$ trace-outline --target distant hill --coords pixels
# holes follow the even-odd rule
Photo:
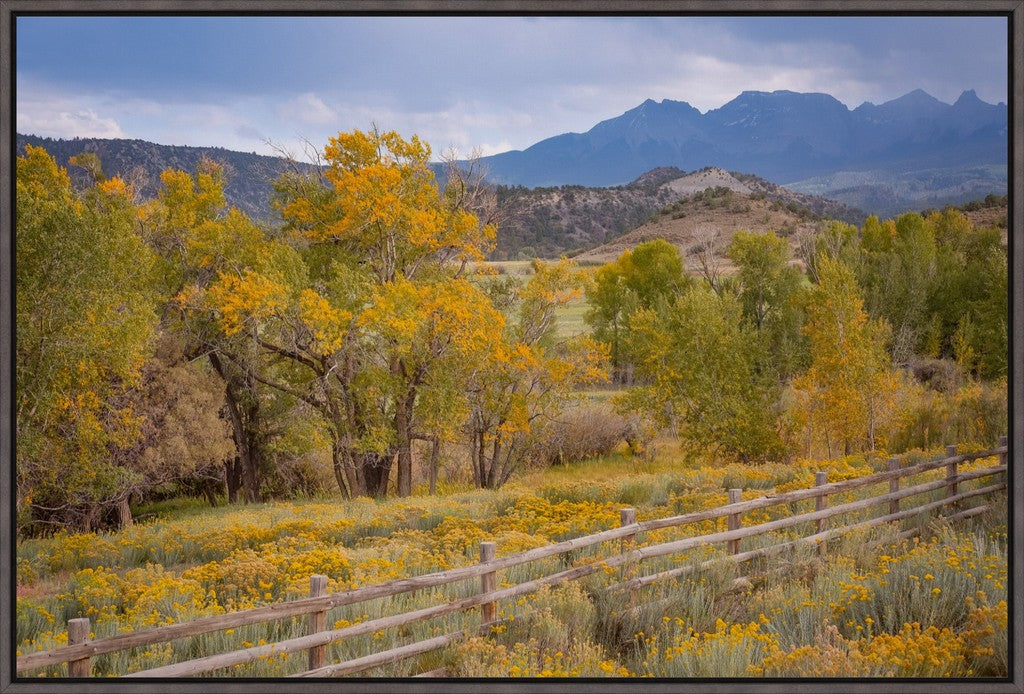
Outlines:
[[[96,153],[100,158],[106,176],[119,176],[131,182],[142,198],[153,198],[158,193],[160,173],[168,167],[193,172],[202,158],[206,157],[224,165],[227,178],[225,194],[229,204],[239,208],[255,219],[268,220],[274,217],[269,202],[273,181],[289,168],[287,159],[217,148],[162,145],[139,140],[82,138],[66,140],[18,134],[16,143],[18,154],[23,153],[25,144],[43,147],[62,165],[69,168],[69,174],[81,184],[87,182],[87,172],[76,167],[68,167],[68,158],[86,151]]]
[[[776,231],[797,221],[810,222],[820,218],[838,219],[860,224],[866,216],[863,212],[823,198],[794,192],[753,175],[726,172],[718,168],[707,168],[689,174],[671,166],[649,171],[626,186],[602,188],[598,187],[568,186],[530,189],[499,186],[498,193],[504,214],[498,237],[497,259],[521,259],[531,257],[553,257],[563,253],[573,254],[609,242],[636,227],[642,227],[664,209],[708,189],[723,187],[737,194],[733,201],[740,205],[763,207],[771,213],[768,220]],[[728,216],[728,205],[714,207],[713,217]],[[580,259],[597,260],[593,251],[581,254]],[[728,218],[737,221],[747,218],[734,216]]]
[[[861,226],[864,216],[834,214],[842,209],[831,208],[833,214],[819,215],[798,200],[812,205],[819,199],[793,198],[784,203],[786,189],[781,189],[781,196],[772,197],[763,192],[763,180],[728,173],[718,169],[707,169],[672,182],[676,188],[688,194],[661,210],[647,222],[624,234],[576,256],[576,260],[583,264],[603,264],[616,259],[626,250],[646,241],[663,238],[678,247],[690,274],[702,274],[702,257],[713,257],[720,275],[731,275],[736,269],[724,254],[736,232],[742,230],[758,233],[773,232],[789,240],[793,264],[802,265],[799,247],[821,230],[824,219],[841,219]],[[1002,230],[1003,244],[1007,242],[1007,224],[1008,200],[1006,196],[989,195],[955,207],[964,213],[976,228],[997,228]],[[925,216],[937,209],[932,208],[918,211]]]
[[[531,187],[567,185],[611,186],[624,184],[651,169],[669,166],[692,170],[710,166],[751,173],[799,191],[830,197],[877,214],[887,215],[927,205],[955,204],[990,193],[1006,193],[1008,150],[1007,105],[985,103],[972,91],[965,91],[954,104],[946,104],[918,90],[880,105],[865,103],[852,110],[828,94],[746,91],[718,109],[703,114],[684,101],[649,100],[615,118],[602,121],[585,133],[567,133],[543,140],[526,149],[487,156],[482,161],[494,182]]]
[[[996,193],[1006,194],[1007,188],[1006,166],[998,165],[979,165],[959,168],[935,168],[907,172],[888,169],[865,171],[845,171],[795,182],[788,185],[791,189],[827,197],[854,207],[870,211],[880,217],[891,217],[910,210],[956,206]]]
[[[660,238],[678,246],[691,275],[700,273],[701,253],[711,253],[719,264],[722,274],[729,274],[733,269],[723,253],[737,231],[774,232],[789,239],[794,249],[801,238],[815,232],[824,218],[810,206],[821,201],[797,195],[755,177],[741,176],[713,168],[700,171],[669,183],[682,195],[677,201],[661,210],[647,222],[623,235],[578,255],[575,259],[582,263],[606,263],[620,256],[622,252],[643,242]],[[831,206],[831,211],[846,214],[826,214],[827,219],[843,217],[852,223],[861,223],[865,215]]]

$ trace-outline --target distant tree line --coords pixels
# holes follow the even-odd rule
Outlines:
[[[971,403],[990,429],[1004,421],[1008,347],[1007,257],[998,228],[975,228],[961,212],[949,208],[923,216],[913,212],[885,222],[870,216],[861,229],[841,222],[826,222],[818,233],[804,238],[791,259],[789,242],[773,233],[737,232],[726,251],[737,272],[723,277],[706,264],[703,277],[687,276],[677,247],[660,239],[643,243],[596,271],[587,295],[590,308],[586,318],[596,338],[610,346],[612,380],[637,386],[619,402],[624,412],[643,412],[659,426],[672,426],[696,447],[716,449],[745,461],[777,458],[787,450],[833,454],[878,449],[884,422],[891,430],[901,420],[921,420],[921,445],[929,441],[925,396],[913,387],[944,370],[977,385],[969,397],[990,399]],[[982,382],[995,383],[995,395],[981,394]],[[933,422],[930,441],[942,439],[941,426]],[[957,390],[939,379],[934,387]]]

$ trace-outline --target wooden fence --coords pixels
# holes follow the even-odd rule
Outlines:
[[[712,566],[722,558],[687,564],[643,576],[636,575],[643,560],[671,555],[722,542],[728,548],[725,560],[742,562],[783,552],[802,544],[823,548],[832,537],[952,506],[946,520],[974,516],[990,508],[986,505],[963,508],[960,502],[1006,489],[1007,439],[1002,436],[996,449],[958,455],[955,445],[948,447],[944,458],[901,468],[899,458],[889,459],[886,472],[829,483],[826,473],[817,473],[814,487],[741,501],[739,489],[730,489],[728,505],[677,516],[637,522],[635,509],[622,509],[620,527],[498,558],[494,542],[480,543],[480,563],[326,595],[324,576],[311,576],[310,597],[90,641],[89,619],[71,619],[68,623],[68,646],[17,657],[17,673],[67,663],[69,677],[89,677],[90,659],[100,655],[253,624],[308,615],[308,635],[269,644],[245,648],[132,673],[125,677],[190,677],[287,653],[308,651],[310,668],[294,677],[319,677],[351,674],[436,650],[487,630],[496,623],[497,602],[533,593],[541,588],[618,567],[619,583],[609,586],[608,591],[627,591],[630,604],[637,607],[639,588]],[[480,625],[338,663],[325,664],[327,644],[466,610],[480,608]],[[480,577],[480,591],[476,595],[400,614],[380,617],[341,628],[327,629],[326,616],[331,609]],[[620,553],[498,590],[497,571],[618,539]],[[635,538],[643,532],[717,519],[726,517],[728,530],[638,548]],[[815,511],[743,527],[743,513],[814,498]],[[742,539],[813,522],[814,534],[742,552]],[[828,507],[828,496],[888,481],[888,493]],[[884,505],[886,514],[846,525],[829,527],[833,517]],[[945,467],[945,477],[900,489],[900,479]],[[940,500],[901,509],[903,499],[945,488]],[[960,463],[998,455],[999,465],[963,472],[957,470]],[[960,483],[997,476],[993,483],[961,492]],[[905,538],[917,532],[913,529],[900,533]],[[442,671],[430,671],[420,676],[439,675]]]

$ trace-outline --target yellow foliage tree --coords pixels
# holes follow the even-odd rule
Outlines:
[[[412,493],[412,440],[439,440],[466,407],[457,386],[493,346],[502,320],[487,298],[463,277],[470,262],[481,260],[493,242],[495,230],[459,203],[466,198],[439,189],[429,166],[430,148],[416,137],[407,141],[394,132],[353,132],[333,136],[324,149],[322,170],[284,175],[276,184],[275,205],[286,222],[281,242],[264,237],[245,241],[244,246],[257,249],[231,267],[216,265],[216,280],[197,296],[217,318],[224,337],[246,337],[264,360],[252,377],[306,403],[319,413],[331,440],[335,477],[344,495],[386,494],[392,466],[397,461],[396,489],[401,496]],[[298,272],[279,272],[283,243],[301,260]],[[193,245],[203,259],[211,254],[204,244]]]
[[[510,316],[500,342],[475,374],[469,385],[471,412],[467,424],[475,483],[478,487],[495,488],[505,483],[530,454],[535,421],[557,416],[574,387],[607,381],[608,347],[586,336],[560,342],[556,342],[557,328],[555,310],[580,294],[586,279],[568,260],[552,264],[535,263],[533,275],[507,308]]]
[[[285,416],[294,402],[260,383],[256,376],[263,368],[253,353],[250,337],[289,303],[291,286],[302,274],[302,263],[295,250],[273,239],[240,210],[225,207],[223,167],[203,158],[194,173],[168,169],[161,174],[161,188],[157,198],[141,207],[140,219],[146,239],[158,255],[162,289],[169,310],[163,312],[163,330],[182,336],[184,353],[193,360],[204,355],[222,382],[236,453],[225,461],[225,479],[229,501],[235,501],[240,491],[248,501],[260,500],[263,474],[270,471],[269,443],[283,429],[272,420]]]
[[[24,518],[49,513],[64,522],[80,521],[85,528],[95,522],[98,509],[119,493],[122,472],[107,459],[107,446],[128,444],[137,437],[139,421],[130,408],[119,405],[117,397],[138,381],[140,369],[149,353],[156,319],[151,271],[154,259],[135,229],[135,208],[128,185],[115,177],[77,194],[67,174],[44,149],[28,146],[16,165],[16,411],[18,499],[21,510],[32,510]]]
[[[793,384],[799,398],[806,406],[809,419],[807,425],[824,436],[829,456],[833,454],[833,443],[842,442],[844,452],[848,454],[858,445],[875,450],[879,425],[889,416],[898,382],[886,349],[890,329],[884,321],[868,321],[853,271],[841,261],[819,255],[817,266],[819,282],[810,293],[807,309],[808,320],[803,332],[810,338],[811,365],[807,371],[796,378]]]

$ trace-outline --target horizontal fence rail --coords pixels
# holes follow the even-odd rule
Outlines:
[[[631,609],[638,609],[637,589],[702,570],[724,561],[743,562],[774,555],[802,545],[822,547],[828,540],[851,532],[901,520],[948,506],[954,507],[947,520],[975,516],[989,508],[985,505],[960,510],[961,501],[1005,490],[1008,452],[1006,437],[1001,437],[998,448],[958,455],[954,446],[947,447],[946,457],[903,468],[892,458],[884,472],[831,483],[819,472],[812,487],[740,501],[740,490],[730,490],[728,505],[691,513],[636,523],[635,509],[623,509],[620,527],[498,558],[493,543],[481,543],[480,563],[325,595],[326,578],[311,576],[311,597],[89,641],[88,619],[69,620],[69,646],[21,656],[16,659],[17,673],[67,663],[70,677],[89,677],[90,659],[105,654],[243,626],[308,615],[308,634],[266,645],[250,647],[132,673],[125,677],[137,678],[194,676],[284,653],[309,651],[310,668],[293,677],[317,677],[350,674],[433,651],[489,630],[505,620],[495,619],[498,602],[616,567],[621,581],[606,588],[610,591],[628,591]],[[481,609],[481,624],[336,664],[324,664],[325,646],[350,638],[471,609]],[[326,612],[331,609],[478,578],[479,594],[395,615],[384,616],[338,629],[326,629]],[[614,540],[618,542],[619,554],[496,590],[496,572]],[[671,555],[718,543],[726,543],[727,555],[643,576],[635,575],[642,560]],[[644,547],[635,546],[639,533],[724,518],[729,529]],[[815,498],[815,511],[743,527],[739,523],[746,512]],[[740,540],[813,522],[815,533],[753,550],[740,551]],[[828,496],[889,481],[888,493],[828,507]],[[888,514],[839,527],[829,527],[830,518],[886,504]],[[899,479],[945,467],[945,477],[900,489]],[[900,500],[940,489],[947,490],[940,500],[900,510]],[[958,473],[959,463],[998,456],[1000,465]],[[1001,482],[962,492],[960,483],[1000,475]],[[913,529],[898,534],[906,538],[920,531]]]

